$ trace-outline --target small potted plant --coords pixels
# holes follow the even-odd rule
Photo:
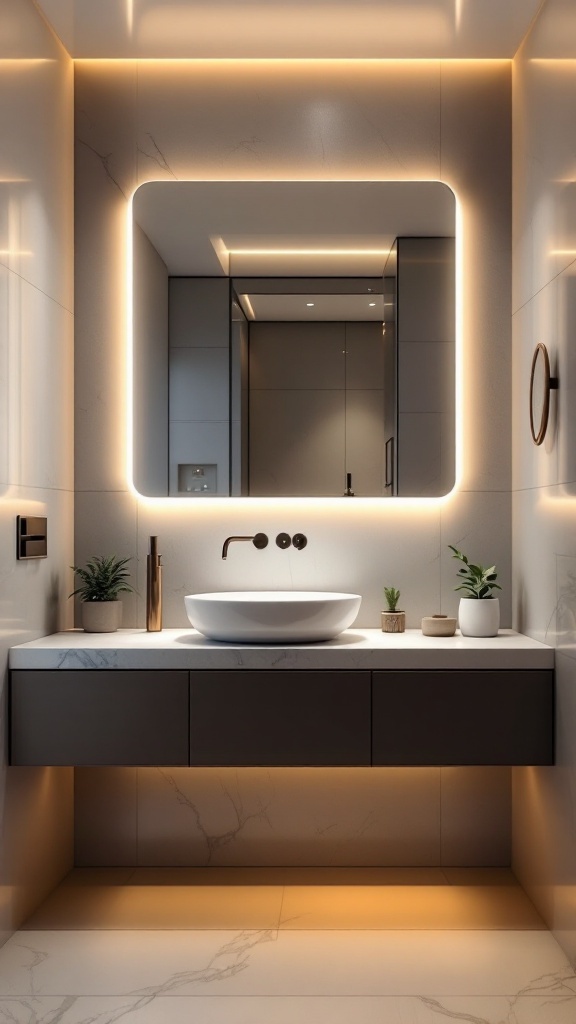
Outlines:
[[[498,635],[500,616],[499,599],[492,594],[493,589],[502,589],[496,581],[497,577],[496,567],[493,565],[487,568],[471,563],[465,555],[453,546],[449,545],[454,557],[462,563],[457,574],[460,584],[454,589],[466,592],[460,599],[458,617],[460,631],[464,636],[483,637]]]
[[[382,619],[382,631],[387,632],[399,633],[405,631],[405,612],[401,610],[397,610],[397,605],[400,595],[400,591],[393,587],[385,588],[384,593],[387,605],[387,610],[382,611],[381,615]]]
[[[93,556],[84,567],[71,566],[75,574],[80,577],[81,583],[69,596],[79,595],[81,602],[82,626],[86,632],[112,632],[117,630],[121,623],[122,604],[118,596],[120,592],[133,592],[133,587],[126,581],[130,574],[126,568],[130,558],[119,559],[114,556]]]

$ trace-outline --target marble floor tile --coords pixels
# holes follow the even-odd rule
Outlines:
[[[275,931],[271,929],[254,931],[32,931],[16,933],[0,950],[0,997],[119,996],[131,1000],[189,996],[270,997],[418,996],[425,992],[430,999],[467,996],[560,997],[572,1000],[576,993],[576,975],[563,952],[547,931]]]
[[[394,885],[353,887],[341,886],[304,888],[300,886],[289,886],[285,888],[280,927],[286,929],[521,929],[546,930],[546,926],[534,906],[519,886],[513,884],[508,886],[498,885],[492,887],[457,885],[440,886],[416,885],[409,888]]]
[[[218,996],[176,997],[135,996],[127,997],[18,997],[0,1000],[0,1018],[8,1024],[115,1024],[121,1020],[125,1024],[261,1024],[348,1024],[353,1020],[357,1024],[439,1024],[443,1020],[464,1024],[573,1024],[576,1014],[576,995],[563,997],[538,996],[494,997],[489,996],[431,997],[423,995],[411,997],[300,997],[296,996],[231,998]]]

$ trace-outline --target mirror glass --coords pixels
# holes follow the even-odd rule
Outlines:
[[[153,182],[140,186],[133,199],[133,483],[142,495],[199,498],[210,496],[440,496],[453,488],[455,471],[455,200],[451,190],[440,182]]]

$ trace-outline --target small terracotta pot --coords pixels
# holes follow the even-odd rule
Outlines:
[[[403,633],[405,630],[405,612],[400,610],[396,611],[381,611],[382,629],[383,632],[394,633]]]
[[[81,609],[82,625],[85,631],[90,632],[113,632],[117,630],[121,624],[122,612],[122,602],[118,600],[114,601],[103,602],[91,601],[81,603]]]

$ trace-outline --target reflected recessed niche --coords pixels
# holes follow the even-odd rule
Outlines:
[[[450,188],[440,182],[153,182],[140,186],[133,199],[133,484],[142,495],[199,499],[207,497],[439,497],[451,491],[455,478],[455,198]]]

